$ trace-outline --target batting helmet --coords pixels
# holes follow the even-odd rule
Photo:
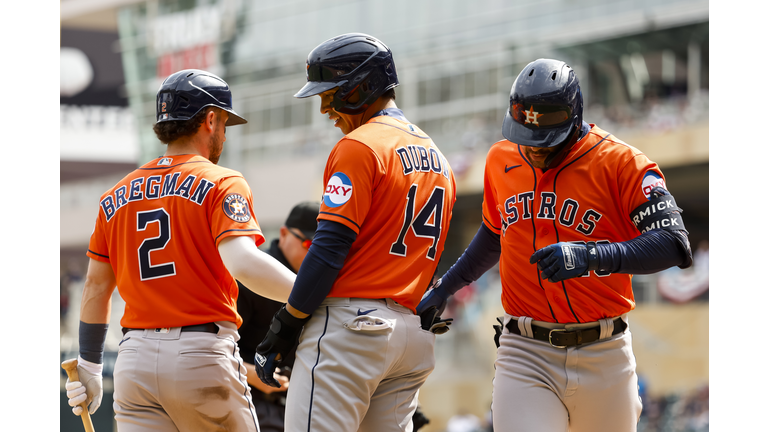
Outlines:
[[[369,35],[358,33],[350,33],[335,37],[324,42],[311,51],[307,59],[307,83],[294,97],[301,98],[313,96],[334,88],[338,88],[334,95],[332,106],[334,110],[347,114],[360,114],[388,90],[399,85],[391,50],[380,41]],[[352,103],[350,100],[355,93],[359,98]]]
[[[569,137],[574,125],[580,125],[582,121],[583,101],[577,76],[571,67],[562,61],[547,59],[539,59],[528,64],[518,76],[512,86],[510,94],[510,106],[503,121],[502,132],[504,138],[517,144],[536,147],[554,147],[564,142]]]
[[[212,106],[222,109],[230,114],[227,121],[226,126],[237,125],[247,123],[245,119],[237,114],[232,107],[232,97],[228,84],[216,75],[202,70],[188,69],[174,73],[164,80],[157,93],[156,122],[188,120],[193,117],[204,108]]]

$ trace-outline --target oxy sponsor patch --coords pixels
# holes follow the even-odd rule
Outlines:
[[[645,174],[643,179],[642,186],[642,190],[646,198],[650,200],[650,194],[653,188],[659,186],[666,189],[665,183],[661,176],[654,172],[650,171]]]
[[[231,219],[237,222],[245,223],[249,221],[251,217],[248,205],[246,199],[239,194],[235,193],[227,195],[223,201],[222,206],[224,213]]]
[[[323,198],[324,204],[329,207],[338,207],[346,203],[352,197],[353,187],[351,181],[348,176],[341,172],[336,172],[331,177],[326,186]]]

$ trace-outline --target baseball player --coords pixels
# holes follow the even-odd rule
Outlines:
[[[247,122],[233,111],[229,85],[214,74],[199,70],[184,70],[167,77],[157,93],[155,134],[168,146],[165,154],[132,172],[101,196],[98,215],[87,253],[90,258],[83,294],[80,315],[78,372],[81,382],[66,382],[71,407],[87,400],[90,414],[98,410],[102,395],[102,351],[109,320],[112,292],[117,285],[126,305],[121,321],[123,335],[114,369],[114,411],[120,432],[155,430],[236,431],[258,431],[258,424],[246,381],[246,372],[237,348],[238,328],[242,321],[236,310],[237,279],[273,300],[286,302],[296,275],[256,247],[265,241],[254,214],[250,188],[240,173],[216,165],[225,141],[225,127]],[[83,410],[77,406],[73,411],[78,416]]]
[[[410,431],[419,389],[434,368],[434,333],[448,328],[446,322],[433,323],[428,316],[424,323],[414,310],[432,279],[443,249],[455,199],[455,178],[445,158],[425,132],[409,122],[395,103],[394,87],[399,85],[391,50],[376,38],[363,34],[345,34],[325,41],[310,52],[307,61],[307,83],[295,97],[321,96],[321,109],[345,135],[330,152],[324,174],[325,189],[318,219],[318,231],[301,266],[287,305],[275,314],[269,332],[257,348],[256,369],[263,382],[279,387],[272,374],[283,356],[298,342],[286,407],[285,431]]]
[[[583,101],[576,74],[565,62],[542,58],[527,65],[514,82],[502,130],[505,139],[493,144],[487,156],[484,180],[483,224],[464,253],[419,304],[418,312],[433,309],[441,313],[450,295],[475,280],[498,262],[502,283],[503,323],[497,327],[497,351],[492,408],[494,431],[634,431],[642,409],[627,315],[635,306],[631,285],[632,274],[648,274],[674,266],[685,268],[692,264],[691,250],[678,206],[668,191],[661,170],[641,152],[593,124],[582,121]]]
[[[244,321],[239,329],[241,339],[237,342],[247,373],[247,377],[261,432],[280,432],[284,431],[285,407],[285,392],[288,387],[290,371],[293,365],[294,349],[289,352],[281,365],[280,374],[276,374],[275,378],[281,385],[278,389],[262,382],[255,371],[252,362],[256,352],[256,346],[266,335],[273,315],[281,308],[284,303],[268,299],[253,292],[238,281],[239,291],[237,302],[237,310]],[[279,233],[279,238],[272,241],[266,253],[273,257],[294,273],[298,271],[315,235],[320,202],[301,202],[292,208]]]

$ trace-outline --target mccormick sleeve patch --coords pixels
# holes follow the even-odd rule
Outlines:
[[[223,201],[222,205],[224,213],[232,220],[243,223],[248,222],[251,218],[247,200],[239,194],[235,193],[231,194],[227,195]]]
[[[329,207],[338,207],[346,203],[352,197],[352,183],[348,176],[341,172],[336,172],[331,177],[326,187],[323,197],[324,204]]]

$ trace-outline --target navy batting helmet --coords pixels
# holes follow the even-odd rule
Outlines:
[[[227,121],[226,126],[237,125],[247,123],[245,119],[238,115],[232,108],[232,96],[228,85],[224,80],[209,72],[193,69],[188,69],[174,73],[164,80],[157,94],[156,118],[157,122],[188,120],[193,117],[204,108],[211,106],[222,109],[230,114]]]
[[[335,37],[324,42],[311,51],[307,59],[307,83],[294,97],[301,98],[313,96],[334,88],[338,88],[334,95],[332,106],[334,110],[347,114],[360,114],[388,90],[399,85],[391,50],[380,41],[371,36],[360,33],[350,33]],[[350,100],[355,93],[359,98],[352,103]]]
[[[574,125],[580,125],[582,120],[583,100],[577,76],[571,67],[562,61],[547,59],[539,59],[528,64],[518,76],[512,86],[510,96],[510,106],[503,121],[502,132],[504,138],[517,144],[536,147],[554,147],[564,142],[569,137]]]

